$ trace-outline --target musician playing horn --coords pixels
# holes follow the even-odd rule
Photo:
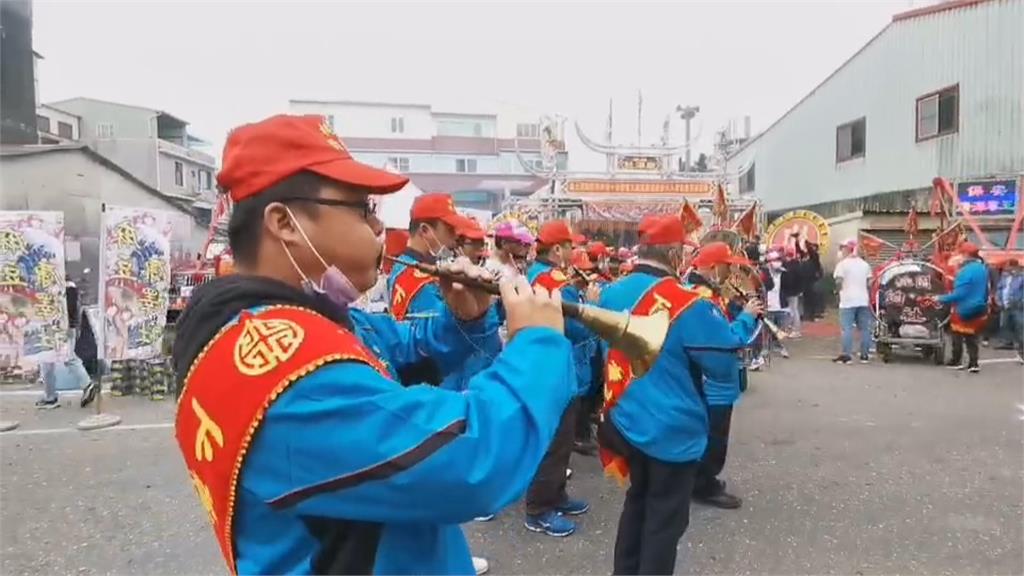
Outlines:
[[[703,503],[723,509],[737,509],[743,504],[741,499],[727,492],[725,482],[717,478],[724,468],[729,440],[733,407],[741,392],[740,382],[745,370],[742,360],[734,352],[733,357],[733,370],[730,376],[725,378],[705,374],[703,383],[708,415],[709,431],[707,447],[698,469],[694,486],[694,498]],[[748,265],[749,261],[744,256],[734,253],[729,245],[723,242],[711,242],[701,247],[692,261],[693,270],[687,280],[710,301],[716,305],[726,317],[735,316],[730,326],[734,336],[743,343],[742,348],[751,343],[756,323],[747,322],[751,317],[755,318],[763,313],[762,303],[756,298],[749,300],[744,307],[727,300],[720,289],[729,279],[733,265]]]
[[[675,216],[648,216],[641,222],[639,260],[631,273],[602,290],[599,306],[611,310],[628,310],[637,315],[668,314],[672,321],[662,352],[648,372],[634,379],[631,361],[619,350],[611,348],[606,364],[605,398],[598,435],[602,465],[608,474],[629,483],[619,523],[614,555],[614,574],[670,574],[674,572],[678,542],[688,526],[690,502],[698,466],[708,442],[708,417],[701,394],[702,382],[691,370],[696,366],[709,382],[733,382],[736,377],[736,353],[746,342],[732,331],[726,318],[716,306],[696,292],[682,287],[676,274],[685,242],[684,224]],[[754,330],[756,307],[752,306],[737,319]]]
[[[471,574],[474,569],[460,523],[501,508],[520,498],[575,391],[570,344],[564,336],[560,297],[521,282],[500,287],[512,339],[494,364],[471,379],[467,391],[459,393],[428,386],[401,387],[396,370],[429,355],[455,365],[474,350],[467,338],[487,328],[480,319],[492,303],[489,294],[443,280],[438,287],[446,305],[437,316],[398,322],[386,315],[367,314],[347,306],[376,281],[383,228],[367,196],[395,192],[407,184],[407,178],[356,162],[320,116],[281,116],[234,129],[227,141],[218,180],[235,202],[228,237],[238,272],[197,288],[179,322],[174,361],[180,393],[175,432],[194,488],[208,515],[230,572],[249,574]],[[442,267],[479,280],[485,273],[457,262]]]
[[[525,526],[529,530],[559,537],[570,536],[575,530],[577,525],[566,517],[584,514],[590,509],[586,501],[569,498],[567,491],[568,469],[573,447],[579,398],[590,386],[589,365],[597,337],[577,320],[567,319],[565,323],[565,335],[573,344],[572,359],[575,370],[573,382],[577,389],[577,396],[566,410],[555,436],[527,492]],[[556,219],[542,225],[537,236],[536,259],[527,272],[527,278],[531,284],[553,293],[560,292],[563,299],[574,302],[583,302],[583,297],[573,285],[570,277],[572,246],[582,241],[582,237],[572,232],[567,222]]]

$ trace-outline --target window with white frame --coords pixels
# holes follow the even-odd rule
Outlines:
[[[58,136],[65,139],[74,139],[74,132],[72,124],[64,122],[59,121],[57,122],[58,132]]]
[[[958,132],[959,114],[959,85],[954,85],[921,97],[916,100],[916,140],[919,142],[924,140]]]
[[[539,127],[537,124],[525,123],[519,123],[517,126],[517,137],[522,138],[539,138]]]
[[[477,160],[470,158],[460,158],[456,160],[456,173],[477,173]]]
[[[101,122],[96,124],[95,128],[96,134],[97,139],[110,139],[114,138],[115,132],[114,128],[114,124],[106,122]]]
[[[174,161],[174,181],[176,186],[180,187],[184,187],[184,166],[182,162],[178,161]]]
[[[866,118],[860,118],[860,119],[838,126],[836,130],[836,164],[850,160],[864,157],[866,150]]]
[[[395,156],[388,158],[388,163],[390,164],[401,173],[405,173],[409,171],[410,161],[408,157]]]
[[[391,133],[396,134],[402,134],[405,132],[404,121],[404,117],[399,116],[397,117],[391,117],[390,122],[390,129]]]

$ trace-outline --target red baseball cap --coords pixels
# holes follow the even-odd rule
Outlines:
[[[223,166],[217,176],[217,183],[229,192],[231,199],[237,202],[254,196],[288,177],[305,170],[318,174],[331,180],[359,188],[371,194],[386,194],[400,190],[409,182],[407,177],[369,166],[354,160],[343,143],[322,116],[277,115],[258,122],[238,127],[230,133],[223,152]]]
[[[571,262],[572,266],[581,270],[592,270],[594,266],[585,249],[574,249],[572,255]]]
[[[587,249],[588,255],[593,258],[607,257],[611,255],[610,251],[604,243],[600,241],[591,242]]]
[[[445,193],[428,193],[416,197],[411,207],[410,216],[412,221],[429,220],[440,220],[451,226],[457,231],[471,226],[468,218],[459,214],[455,209],[452,197]]]
[[[466,217],[463,227],[457,229],[457,235],[460,237],[475,241],[483,241],[486,237],[486,233],[477,221],[471,218]]]
[[[657,245],[680,244],[684,243],[686,239],[686,231],[681,219],[675,216],[661,215],[648,215],[642,220],[639,226],[640,244],[651,246]]]
[[[722,264],[732,264],[749,265],[750,261],[746,257],[734,254],[729,245],[723,242],[711,242],[701,247],[692,262],[693,266],[699,268]]]
[[[537,239],[538,243],[549,246],[562,243],[576,243],[579,236],[574,234],[571,230],[567,222],[563,220],[556,220],[544,223],[541,227],[537,235]]]

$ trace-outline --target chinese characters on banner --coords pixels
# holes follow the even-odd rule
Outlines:
[[[1007,180],[968,182],[961,182],[957,184],[957,199],[963,211],[974,215],[1012,215],[1016,213],[1018,202],[1018,193],[1017,180]]]
[[[158,210],[106,206],[103,214],[101,236],[101,271],[100,286],[103,292],[105,319],[105,359],[112,360],[145,359],[157,356],[161,351],[168,301],[170,253],[170,241],[173,226],[169,213]]]
[[[40,362],[57,360],[64,357],[68,323],[65,292],[64,239],[63,213],[57,212],[35,212],[13,211],[0,213],[0,367],[15,367],[30,368]]]

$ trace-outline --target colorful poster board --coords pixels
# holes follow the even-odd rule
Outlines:
[[[170,281],[170,248],[173,225],[171,215],[160,210],[106,206],[103,213],[101,230],[100,285],[103,294],[105,358],[113,361],[151,358],[160,355],[168,305],[168,293]]]
[[[40,362],[54,361],[65,357],[68,322],[65,288],[64,223],[62,212],[0,211],[0,367],[30,369]]]

